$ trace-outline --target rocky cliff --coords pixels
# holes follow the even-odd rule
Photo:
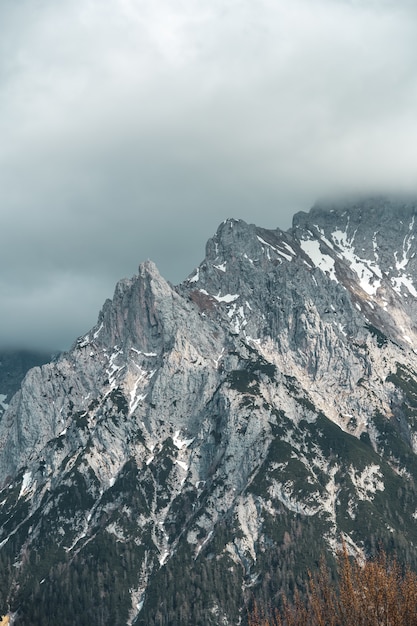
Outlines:
[[[9,348],[0,350],[0,420],[14,394],[18,391],[26,374],[31,368],[45,364],[52,359],[54,355],[44,352]]]
[[[334,553],[343,537],[354,554],[372,551],[380,541],[417,566],[417,497],[415,481],[417,466],[417,333],[416,224],[417,203],[378,198],[316,206],[308,213],[296,214],[291,231],[268,230],[237,220],[226,220],[207,244],[205,260],[176,288],[165,281],[151,262],[140,265],[138,276],[118,282],[113,299],[105,302],[96,326],[54,362],[31,369],[0,421],[0,557],[3,570],[0,594],[4,614],[10,608],[19,624],[164,624],[244,624],[247,604],[253,598],[273,600],[303,578],[322,552]]]

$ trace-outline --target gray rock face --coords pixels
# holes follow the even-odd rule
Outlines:
[[[42,365],[51,360],[52,354],[25,350],[19,350],[5,349],[0,351],[0,420],[14,394],[18,391],[25,376],[29,369]]]
[[[349,290],[356,307],[361,308],[368,319],[374,322],[401,344],[414,345],[416,337],[416,291],[414,281],[417,267],[415,229],[416,203],[395,202],[384,199],[376,199],[340,206],[315,207],[309,215],[299,214],[294,217],[294,229],[296,236],[307,241],[311,239],[319,242],[321,254],[325,255],[322,265],[327,263],[329,274]]]
[[[31,370],[0,422],[1,550],[15,560],[22,551],[47,554],[54,567],[70,568],[104,538],[129,550],[129,566],[122,575],[129,579],[117,623],[135,624],[240,624],[250,589],[260,589],[272,570],[267,555],[291,547],[297,554],[304,549],[296,525],[311,529],[317,549],[335,550],[342,534],[354,551],[368,550],[378,538],[402,545],[417,541],[415,476],[417,444],[417,357],[416,204],[375,199],[332,206],[316,206],[307,214],[296,214],[291,231],[267,230],[235,220],[226,220],[207,244],[205,259],[184,283],[174,288],[161,277],[152,262],[140,265],[138,276],[118,282],[113,299],[105,303],[95,327],[55,362]],[[158,584],[166,587],[177,571],[179,557],[191,581],[198,571],[233,578],[235,604],[210,586],[210,606],[201,619],[196,599],[192,615],[176,608],[157,609]],[[22,581],[42,574],[34,566],[29,576],[25,558],[9,576],[10,589],[25,588]],[[51,557],[44,541],[45,532],[59,550]],[[33,602],[49,601],[47,591],[33,592]],[[110,615],[89,617],[90,623],[107,624]],[[9,601],[16,603],[21,596],[9,592]],[[186,587],[181,592],[188,611]]]

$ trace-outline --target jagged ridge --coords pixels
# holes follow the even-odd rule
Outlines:
[[[1,553],[7,575],[0,591],[4,607],[19,612],[18,623],[25,624],[69,623],[109,624],[238,624],[245,618],[244,604],[254,595],[275,597],[281,587],[287,589],[324,548],[333,553],[342,535],[354,551],[370,550],[380,539],[404,552],[412,565],[417,562],[415,470],[417,391],[415,249],[415,204],[377,199],[315,208],[308,214],[297,214],[290,232],[265,230],[238,220],[226,220],[207,244],[205,261],[179,287],[171,287],[150,262],[140,265],[138,276],[118,283],[113,300],[105,303],[95,327],[55,362],[30,371],[0,423],[0,476],[2,483],[0,518]],[[81,570],[90,592],[82,597],[78,579]],[[76,610],[73,587],[82,601]]]

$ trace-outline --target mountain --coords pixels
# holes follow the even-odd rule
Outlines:
[[[247,604],[255,600],[274,604],[282,590],[291,593],[325,552],[330,560],[343,539],[353,554],[371,553],[380,543],[417,568],[417,256],[417,201],[372,198],[316,205],[309,213],[296,214],[290,231],[268,230],[233,219],[225,220],[207,244],[205,260],[176,288],[163,279],[152,262],[140,264],[138,276],[118,282],[113,299],[105,302],[95,327],[53,362],[31,369],[0,421],[0,610],[22,625],[224,625],[245,624]]]

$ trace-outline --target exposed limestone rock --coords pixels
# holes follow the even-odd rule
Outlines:
[[[416,204],[400,204],[377,199],[361,203],[315,208],[308,214],[297,214],[290,232],[267,230],[235,220],[226,220],[207,244],[206,258],[185,282],[175,288],[165,281],[151,262],[140,265],[138,276],[118,282],[113,299],[105,302],[96,326],[55,362],[31,370],[0,421],[0,479],[3,507],[0,519],[0,546],[7,547],[12,536],[19,550],[38,550],[45,531],[62,552],[53,563],[67,563],[66,558],[81,558],[102,537],[128,547],[136,559],[123,623],[154,624],[149,591],[162,570],[169,572],[179,554],[188,554],[187,568],[204,559],[239,577],[242,608],[247,588],[260,584],[269,550],[293,547],[299,519],[315,528],[318,550],[323,544],[334,550],[341,532],[358,551],[367,549],[370,534],[386,534],[400,544],[417,542],[414,518],[417,504],[413,477],[416,471],[417,359]],[[211,613],[230,625],[241,618],[216,595]],[[19,584],[24,565],[11,577]],[[373,520],[366,514],[372,505]]]

